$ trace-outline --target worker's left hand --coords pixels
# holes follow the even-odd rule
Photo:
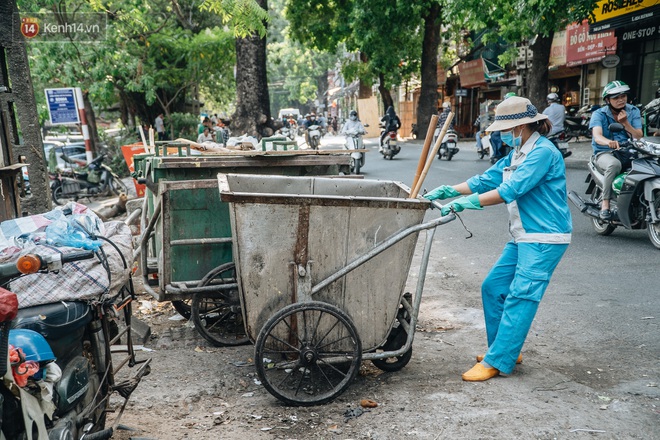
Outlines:
[[[476,193],[465,197],[461,197],[455,200],[448,203],[441,208],[441,215],[444,216],[448,215],[451,212],[460,212],[466,209],[470,209],[479,210],[483,209],[480,204],[478,196],[480,195]]]

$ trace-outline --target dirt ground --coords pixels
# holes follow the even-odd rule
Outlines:
[[[547,332],[538,337],[533,330],[523,350],[524,361],[509,377],[498,377],[483,383],[469,383],[461,381],[461,374],[474,364],[474,356],[484,351],[485,340],[478,282],[484,277],[468,264],[431,257],[411,362],[399,372],[385,373],[364,361],[359,375],[346,392],[329,404],[305,408],[284,406],[259,383],[253,363],[254,350],[252,345],[228,348],[211,347],[196,332],[191,322],[176,319],[177,314],[168,302],[158,303],[143,293],[134,314],[152,327],[152,335],[140,357],[152,357],[152,370],[133,394],[114,438],[139,440],[220,439],[236,440],[271,439],[456,439],[660,439],[660,391],[652,376],[628,382],[606,366],[590,369],[582,368],[587,362],[574,352],[562,351],[561,344]],[[347,410],[359,408],[360,399],[371,399],[379,404],[356,417],[345,417]],[[414,291],[419,256],[416,255],[408,282],[410,292]]]

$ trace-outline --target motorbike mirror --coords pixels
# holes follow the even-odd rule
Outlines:
[[[363,124],[364,127],[369,127],[369,124]]]
[[[608,128],[610,132],[621,132],[625,130],[622,124],[618,123],[613,123],[609,125]]]

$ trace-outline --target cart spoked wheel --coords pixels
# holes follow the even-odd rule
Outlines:
[[[194,324],[199,333],[208,341],[215,346],[232,346],[241,345],[249,342],[244,326],[239,297],[237,288],[227,289],[221,286],[236,283],[235,263],[226,263],[209,272],[199,283],[199,287],[217,285],[219,289],[215,292],[200,292],[193,295],[191,307],[191,313]]]
[[[191,317],[191,307],[192,299],[187,299],[183,300],[174,300],[170,302],[174,308],[180,315],[189,320]]]
[[[361,342],[351,318],[342,310],[328,303],[314,301],[292,304],[280,310],[268,320],[261,330],[255,343],[255,361],[257,373],[263,384],[270,393],[287,404],[292,405],[308,406],[327,403],[345,391],[358,373],[362,359]]]
[[[398,350],[406,344],[408,334],[399,323],[404,320],[410,325],[410,315],[403,306],[400,306],[397,316],[395,325],[391,330],[385,343],[378,349],[386,352]],[[393,372],[398,371],[405,367],[409,362],[412,356],[412,347],[401,355],[383,359],[372,359],[371,362],[378,368],[387,372]],[[408,303],[412,303],[412,297],[408,292],[404,296]]]

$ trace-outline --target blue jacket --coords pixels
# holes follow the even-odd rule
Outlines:
[[[572,221],[567,199],[565,165],[561,154],[557,148],[546,138],[534,133],[520,149],[518,153],[516,149],[480,175],[468,179],[467,184],[474,193],[483,193],[496,189],[507,205],[509,212],[509,230],[515,242],[527,242],[561,244],[567,244],[571,241]]]
[[[628,140],[627,132],[624,132],[611,133],[608,128],[611,123],[617,122],[612,113],[608,105],[606,105],[593,112],[590,121],[589,128],[597,127],[602,127],[603,136],[609,139],[621,142]],[[626,103],[625,108],[629,122],[633,128],[642,129],[642,123],[640,110],[636,107]],[[612,151],[609,147],[597,144],[592,137],[592,147],[594,154],[607,151]]]

